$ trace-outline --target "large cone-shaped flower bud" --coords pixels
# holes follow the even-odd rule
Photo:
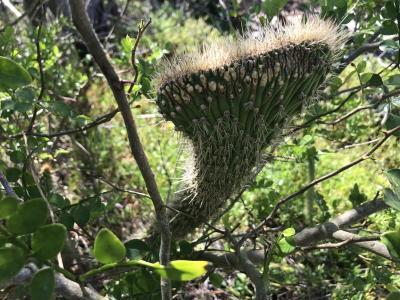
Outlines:
[[[166,62],[158,78],[157,104],[164,118],[174,123],[177,131],[181,131],[191,144],[192,154],[189,160],[189,168],[186,173],[186,185],[178,192],[172,205],[175,211],[171,216],[171,229],[175,238],[180,238],[208,220],[226,203],[227,199],[239,191],[254,174],[254,168],[262,163],[262,153],[273,141],[292,117],[302,110],[325,80],[343,39],[343,35],[333,23],[316,18],[312,18],[305,22],[300,22],[283,27],[266,29],[261,36],[218,42],[194,53],[187,54],[172,61]]]

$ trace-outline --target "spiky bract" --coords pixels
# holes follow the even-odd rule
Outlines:
[[[181,73],[171,72],[160,76],[157,103],[164,118],[173,122],[177,130],[182,132],[190,141],[192,147],[191,168],[187,173],[187,186],[178,193],[173,205],[174,209],[181,212],[174,216],[171,225],[171,229],[175,238],[180,238],[205,222],[223,206],[228,198],[237,192],[254,174],[253,170],[260,163],[263,150],[269,145],[285,125],[308,101],[325,79],[337,50],[337,44],[342,36],[332,24],[318,19],[313,19],[308,22],[268,31],[272,36],[272,44],[262,46],[258,44],[266,38],[259,40],[249,39],[233,43],[230,52],[230,60],[222,59],[222,63],[206,69],[200,67],[209,66],[200,60],[198,66],[187,56],[183,60],[183,65],[176,65]],[[323,36],[316,34],[319,28],[312,28],[311,24],[323,26],[322,32],[331,36]],[[250,47],[252,51],[246,52],[243,45]],[[195,57],[199,58],[200,54],[196,52]],[[333,42],[332,35],[338,39]],[[207,57],[210,53],[202,55]]]

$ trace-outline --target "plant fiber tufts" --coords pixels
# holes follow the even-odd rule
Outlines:
[[[266,148],[273,145],[284,127],[313,99],[325,80],[344,40],[345,36],[332,22],[313,17],[304,22],[296,22],[284,27],[266,28],[260,37],[247,36],[234,40],[225,39],[204,47],[202,49],[165,62],[157,79],[158,91],[156,100],[161,113],[165,119],[173,122],[177,131],[182,132],[190,145],[191,153],[181,190],[175,194],[171,215],[171,228],[174,238],[181,238],[206,222],[219,211],[232,196],[236,194],[255,176],[257,168],[264,164],[263,154]]]

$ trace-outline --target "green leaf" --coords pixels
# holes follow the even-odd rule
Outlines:
[[[20,87],[27,85],[31,83],[32,79],[28,72],[22,67],[14,61],[8,58],[0,56],[0,89],[12,89],[14,90]]]
[[[125,53],[129,53],[131,52],[135,42],[135,39],[134,39],[128,35],[126,35],[126,37],[121,40],[121,43],[122,49]]]
[[[350,192],[349,199],[354,207],[355,207],[367,200],[367,196],[363,193],[361,192],[357,183],[355,183],[351,191]]]
[[[5,171],[5,175],[8,181],[11,182],[17,182],[21,175],[21,171],[17,168],[9,168]]]
[[[388,179],[394,191],[400,199],[400,169],[391,169],[385,172],[385,174],[386,178]]]
[[[0,249],[0,282],[7,280],[15,276],[20,270],[24,265],[25,261],[23,252],[20,248],[14,247],[5,247]]]
[[[214,285],[213,286],[217,287],[217,288],[221,287],[222,284],[224,280],[224,277],[218,273],[212,273],[209,277],[210,282]]]
[[[332,88],[336,90],[340,87],[343,83],[340,77],[333,77],[330,81],[329,83]]]
[[[22,234],[31,233],[35,231],[39,227],[45,224],[48,216],[48,208],[46,202],[42,199],[33,199],[19,205],[17,211],[9,219],[7,223],[7,227],[10,232],[16,234]]]
[[[33,87],[31,86],[25,86],[27,87],[20,88],[16,91],[15,95],[18,99],[18,100],[28,104],[33,104],[33,103],[35,99],[35,91]]]
[[[78,205],[71,210],[71,215],[73,216],[75,223],[82,227],[86,225],[90,218],[90,212],[88,208],[82,205]]]
[[[379,47],[379,49],[383,51],[387,51],[386,49],[394,50],[394,51],[398,50],[399,46],[399,43],[396,41],[389,39],[391,40],[386,40],[381,43]]]
[[[18,206],[18,200],[14,197],[8,196],[0,200],[0,219],[6,218],[15,213]]]
[[[265,25],[266,27],[266,20],[265,16],[259,16],[259,19],[260,25],[264,27]]]
[[[70,204],[69,203],[64,197],[58,194],[51,194],[48,198],[49,203],[57,207],[58,208],[63,208]]]
[[[13,152],[9,153],[10,160],[14,163],[20,163],[24,162],[25,158],[25,154],[21,151],[11,151]]]
[[[155,272],[159,274],[161,277],[172,280],[181,281],[189,281],[194,279],[206,273],[207,269],[208,263],[207,261],[201,261],[179,260],[169,262],[171,263],[167,266],[160,266],[155,268]]]
[[[283,238],[279,240],[278,243],[279,248],[283,254],[287,254],[292,252],[296,247],[290,243],[289,243],[288,239],[284,238]]]
[[[397,26],[393,20],[384,20],[382,24],[381,33],[384,35],[392,35],[397,34],[398,30]]]
[[[385,4],[385,10],[386,10],[388,14],[388,18],[390,18],[395,19],[397,16],[397,10],[395,6],[394,1],[388,0]]]
[[[396,74],[391,76],[387,79],[386,83],[387,85],[391,85],[400,86],[400,74]]]
[[[357,65],[356,69],[358,73],[361,73],[365,70],[366,66],[366,61],[362,60],[364,61],[362,61]]]
[[[377,87],[383,85],[383,83],[382,79],[379,74],[372,74],[372,75],[368,82],[366,83],[370,86]]]
[[[266,0],[264,3],[264,11],[268,17],[269,18],[271,19],[272,18],[279,13],[279,11],[283,8],[287,1],[285,0]]]
[[[150,250],[146,243],[144,241],[137,239],[133,239],[128,241],[124,244],[127,251],[127,257],[130,259],[135,260],[143,258]]]
[[[183,255],[188,255],[192,253],[193,252],[193,248],[192,244],[185,240],[181,240],[180,242],[179,240],[179,244],[180,254]]]
[[[290,237],[294,235],[295,235],[295,229],[293,228],[286,228],[282,233],[284,237]]]
[[[41,227],[33,234],[32,241],[32,249],[37,257],[44,260],[51,259],[55,257],[62,249],[64,245],[65,241],[67,237],[67,232],[65,226],[61,224],[49,224]]]
[[[104,228],[100,230],[95,239],[93,253],[96,259],[100,262],[104,264],[115,263],[120,261],[124,259],[126,254],[126,249],[124,245],[115,234],[108,229]]]
[[[385,188],[384,191],[384,195],[383,199],[386,204],[395,209],[400,210],[400,200],[398,196],[392,190],[388,188]]]
[[[379,86],[383,84],[382,80],[380,76],[380,75],[372,73],[364,73],[360,76],[361,82],[362,84],[366,84],[370,86]]]
[[[55,288],[55,277],[53,268],[46,267],[36,272],[31,281],[29,287],[29,293],[31,297],[31,300],[49,300],[53,299],[54,292]]]
[[[72,215],[67,212],[62,212],[59,218],[59,222],[63,224],[67,229],[68,230],[72,230],[73,228],[74,223],[74,219]]]
[[[397,231],[391,231],[384,233],[381,237],[381,241],[385,244],[388,249],[388,250],[392,257],[396,259],[400,259],[400,233],[397,229]]]
[[[389,130],[393,129],[399,126],[400,126],[400,116],[398,116],[394,114],[390,113],[388,117],[386,122],[385,123],[385,128]],[[397,137],[400,137],[400,131],[398,131],[393,134],[393,135]]]
[[[357,277],[353,279],[352,284],[358,291],[363,291],[365,287],[366,283],[364,279],[359,277]]]

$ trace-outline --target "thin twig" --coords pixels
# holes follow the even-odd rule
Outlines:
[[[336,125],[341,122],[349,118],[359,112],[365,110],[370,109],[375,107],[375,105],[367,105],[365,106],[361,106],[356,108],[345,114],[333,121],[329,122],[320,121],[317,123],[328,125],[332,125],[332,126]]]
[[[126,189],[124,189],[115,185],[115,184],[100,176],[95,176],[95,178],[103,182],[116,190],[120,192],[122,192],[135,195],[140,197],[144,197],[150,199],[151,199],[149,195],[144,193],[139,192],[134,190]]]
[[[101,124],[106,123],[112,120],[119,111],[119,107],[110,112],[97,118],[93,121],[89,123],[84,126],[73,129],[72,129],[50,133],[31,132],[24,135],[28,136],[42,137],[51,138],[58,137],[77,133],[86,131],[86,130],[94,128]],[[10,136],[2,136],[1,138],[5,140],[10,139],[15,139],[23,137],[24,133],[20,133]]]
[[[37,116],[39,104],[42,99],[46,87],[45,84],[43,65],[42,56],[40,46],[40,39],[43,25],[43,21],[45,14],[45,9],[43,5],[42,5],[40,9],[41,11],[40,21],[38,27],[37,35],[35,41],[37,59],[36,59],[39,67],[40,79],[40,85],[41,85],[39,94],[34,104],[34,108],[31,120],[29,125],[27,129],[26,128],[26,133],[30,133],[32,130]]]
[[[313,117],[302,124],[293,128],[283,135],[290,135],[302,129],[307,127],[312,123],[317,120],[321,118],[336,112],[338,111],[358,92],[361,88],[355,90],[348,95],[337,107],[326,112],[325,112]]]
[[[346,149],[362,146],[371,144],[375,143],[381,139],[377,138],[369,141],[358,143],[352,144],[350,145],[346,145],[342,148],[340,148],[337,150]]]
[[[130,94],[133,88],[137,81],[139,73],[139,71],[135,61],[136,59],[136,53],[138,45],[146,29],[151,23],[151,19],[150,19],[144,24],[143,20],[142,19],[138,27],[138,33],[133,47],[131,53],[131,63],[133,68],[134,74],[134,78],[129,87],[128,92]]]

